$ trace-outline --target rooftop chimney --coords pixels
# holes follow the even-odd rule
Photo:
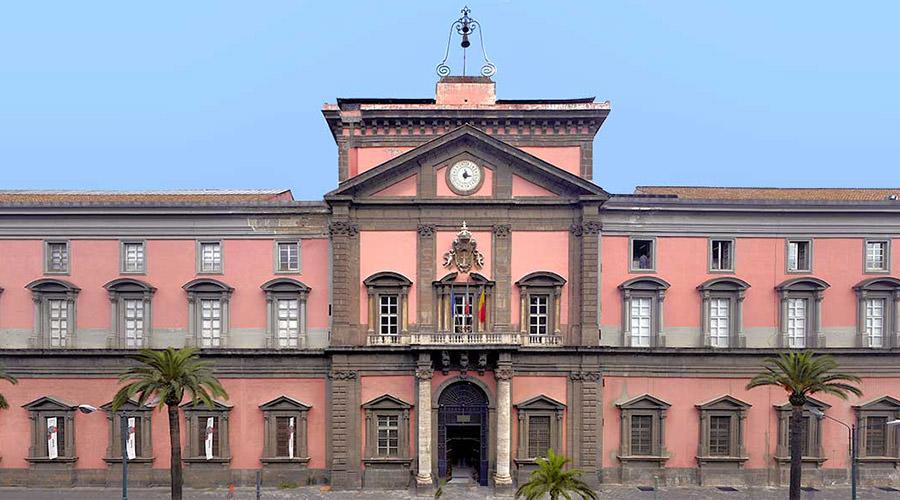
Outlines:
[[[496,104],[496,94],[495,83],[488,76],[445,76],[436,83],[436,105],[462,105],[475,106]]]

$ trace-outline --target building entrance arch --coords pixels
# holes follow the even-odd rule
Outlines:
[[[471,381],[459,381],[447,386],[441,393],[438,400],[438,469],[439,477],[464,481],[470,478],[483,486],[488,486],[488,470],[489,458],[488,454],[489,404],[488,396],[481,387]]]

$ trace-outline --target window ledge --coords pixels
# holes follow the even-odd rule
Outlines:
[[[749,457],[717,456],[697,456],[696,459],[700,462],[733,462],[735,463],[748,461]]]
[[[306,464],[310,461],[310,457],[297,457],[293,458],[285,457],[264,457],[259,460],[264,464],[271,463],[287,463]]]
[[[813,457],[805,456],[801,458],[801,463],[815,463],[820,465],[828,459],[824,457]],[[776,462],[783,463],[789,463],[792,459],[788,456],[775,456],[774,458]]]
[[[667,461],[670,457],[667,455],[648,455],[644,456],[640,455],[626,455],[628,456],[617,455],[618,459],[623,462],[638,461],[653,461],[662,463]]]
[[[885,457],[882,456],[878,457],[858,457],[858,461],[861,463],[891,463],[900,464],[900,457]]]
[[[209,459],[204,458],[206,457],[191,457],[189,458],[183,458],[182,461],[186,463],[228,463],[231,461],[231,457],[216,457]]]
[[[411,464],[413,460],[412,458],[390,457],[370,457],[363,460],[364,464]]]
[[[73,463],[77,461],[79,457],[60,457],[52,459],[45,457],[26,457],[26,461],[30,463]]]
[[[153,463],[156,457],[135,457],[137,458],[127,460],[129,464]],[[109,464],[122,464],[122,457],[104,457],[104,461]]]

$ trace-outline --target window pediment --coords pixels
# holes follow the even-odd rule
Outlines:
[[[196,293],[231,293],[234,289],[230,286],[220,281],[208,278],[198,278],[187,283],[182,287],[185,291]]]
[[[651,409],[655,410],[662,409],[667,409],[671,407],[671,404],[665,401],[648,394],[643,394],[628,400],[616,403],[616,406],[622,409]]]
[[[64,280],[48,278],[34,280],[25,287],[33,292],[48,293],[76,293],[80,292],[80,288],[69,282]]]
[[[882,396],[865,403],[853,405],[853,409],[864,410],[882,410],[895,411],[900,409],[900,400],[894,398],[890,396]]]
[[[638,291],[656,291],[665,290],[671,287],[669,283],[659,278],[646,276],[642,276],[628,280],[619,285],[619,290]]]
[[[396,397],[389,394],[385,394],[363,404],[362,407],[367,410],[398,410],[409,409],[413,406]]]
[[[75,404],[60,398],[53,396],[43,396],[24,405],[21,406],[28,411],[71,411],[77,408]]]
[[[307,411],[313,408],[309,405],[285,395],[281,395],[273,399],[259,405],[259,408],[264,411],[273,411],[277,410],[288,411]]]
[[[465,286],[466,282],[457,282],[456,279],[459,273],[455,272],[449,273],[439,280],[434,282],[434,285],[446,285]],[[478,273],[469,273],[469,285],[485,285],[490,286],[494,285],[494,281],[490,280]]]
[[[271,293],[299,293],[304,294],[309,292],[312,289],[302,282],[291,278],[275,278],[264,283],[260,288],[265,291]]]
[[[706,291],[713,292],[720,291],[724,292],[743,291],[751,287],[747,282],[736,278],[724,277],[722,278],[716,278],[708,280],[699,285],[697,289],[701,291]]]
[[[212,400],[213,405],[210,407],[200,401],[195,404],[194,402],[190,401],[183,403],[179,406],[185,411],[230,411],[234,405],[217,400]]]
[[[130,412],[137,411],[152,411],[155,407],[146,403],[142,406],[138,405],[138,400],[130,399],[125,402],[121,406],[118,411],[126,411]],[[101,409],[109,413],[113,413],[113,401],[112,401],[100,406],[100,410]]]
[[[117,293],[119,294],[128,293],[153,294],[156,290],[156,288],[145,282],[139,280],[128,278],[123,278],[119,279],[113,280],[104,285],[104,288],[111,293]]]
[[[820,279],[812,277],[801,277],[784,281],[776,286],[776,290],[781,291],[814,292],[820,292],[830,287],[830,284]]]
[[[555,273],[547,271],[537,271],[528,274],[519,279],[515,284],[520,287],[524,286],[531,287],[561,287],[566,283],[566,279]]]
[[[753,405],[742,401],[729,395],[723,395],[695,406],[701,410],[744,410],[748,409]]]
[[[885,292],[891,292],[900,290],[900,279],[892,277],[877,277],[864,280],[854,286],[854,290],[858,291]]]
[[[565,409],[566,405],[554,399],[542,394],[521,402],[512,405],[519,410],[526,411],[548,410],[553,411],[559,411]]]
[[[832,406],[819,400],[811,397],[807,396],[807,403],[803,409],[814,408],[824,412]],[[782,411],[791,411],[793,408],[789,401],[779,405],[778,404],[774,405],[777,410]]]
[[[412,281],[401,274],[391,271],[383,271],[374,274],[365,279],[363,282],[367,287],[398,287],[396,288],[408,287],[412,285]]]

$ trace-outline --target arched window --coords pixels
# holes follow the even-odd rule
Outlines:
[[[307,297],[311,289],[302,282],[288,278],[277,278],[264,283],[261,287],[265,293],[267,301],[267,316],[266,345],[270,348],[302,348],[306,346],[306,311]]]
[[[457,272],[452,272],[433,284],[436,296],[436,316],[438,320],[438,335],[448,335],[452,343],[456,343],[453,339],[464,339],[466,335],[475,334],[472,339],[477,338],[477,342],[484,342],[487,334],[492,333],[493,327],[493,292],[494,282],[477,273],[470,273],[465,281],[457,281]],[[482,296],[484,300],[482,305]]]
[[[666,281],[653,277],[639,277],[627,281],[619,285],[623,298],[623,345],[630,347],[665,347],[665,337],[663,327],[663,303],[665,296],[665,292],[670,286]]]
[[[858,343],[859,347],[884,348],[900,347],[900,322],[898,322],[898,312],[900,312],[900,280],[892,277],[877,277],[862,281],[854,287],[858,298]]]
[[[34,326],[30,344],[36,348],[71,348],[76,346],[75,331],[76,310],[75,305],[80,289],[67,281],[55,279],[40,279],[30,283],[26,286],[32,293],[34,305]]]
[[[743,313],[742,309],[745,291],[751,286],[740,279],[732,278],[713,278],[697,286],[702,298],[701,316],[704,346],[720,348],[739,347],[745,347],[746,343],[742,327],[742,321]]]
[[[556,273],[545,271],[538,271],[525,275],[515,283],[520,293],[520,332],[527,344],[552,345],[557,345],[561,343],[561,289],[567,281]]]
[[[201,278],[191,281],[183,286],[188,295],[189,313],[189,330],[188,345],[204,348],[215,348],[226,347],[229,330],[229,301],[233,288],[217,280]]]
[[[110,347],[119,348],[144,348],[150,346],[151,321],[151,300],[156,289],[147,283],[133,279],[124,278],[111,281],[103,286],[108,292],[111,303],[111,333],[108,343]]]
[[[363,282],[367,289],[368,295],[367,309],[368,313],[367,334],[369,344],[399,344],[404,342],[408,335],[408,317],[409,313],[408,298],[409,290],[412,284],[411,280],[398,273],[389,271],[383,271],[372,275],[367,278]]]
[[[810,277],[802,277],[785,281],[776,287],[780,297],[781,306],[780,337],[780,347],[801,349],[808,348],[820,348],[825,347],[825,340],[821,330],[821,302],[824,296],[824,292],[830,285],[821,279]]]

